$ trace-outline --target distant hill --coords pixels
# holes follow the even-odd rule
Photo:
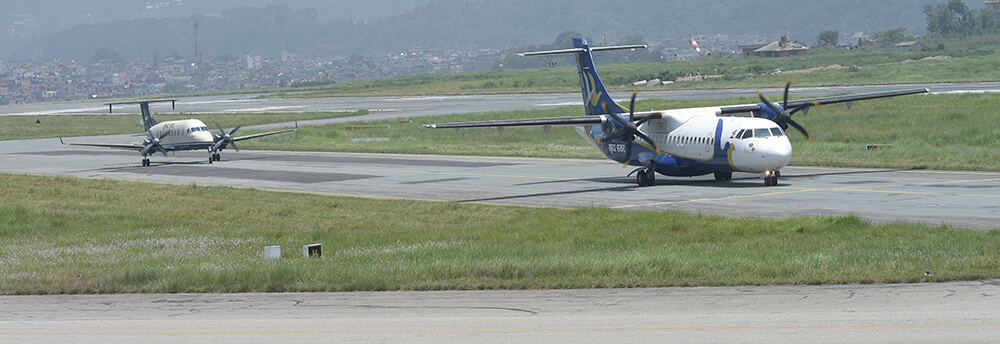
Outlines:
[[[588,37],[613,39],[622,35],[637,34],[653,41],[693,35],[752,35],[775,40],[781,35],[811,44],[822,30],[837,30],[844,36],[857,32],[877,32],[903,27],[911,34],[923,34],[926,27],[923,5],[946,2],[942,0],[875,0],[871,1],[787,0],[756,1],[744,0],[552,0],[548,1],[516,0],[413,0],[405,3],[415,6],[399,14],[368,20],[331,19],[329,8],[284,6],[242,7],[220,11],[213,15],[121,20],[80,25],[43,36],[17,49],[17,56],[87,60],[99,49],[114,51],[127,60],[142,57],[177,55],[186,58],[193,58],[194,22],[199,22],[199,39],[205,58],[252,53],[273,58],[285,50],[303,56],[342,56],[398,53],[414,46],[445,49],[470,50],[482,48],[499,48],[550,43],[563,31],[577,31]],[[968,7],[975,9],[983,8],[983,2],[967,0]]]

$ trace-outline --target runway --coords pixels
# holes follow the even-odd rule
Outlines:
[[[152,167],[140,167],[140,155],[133,152],[90,147],[62,146],[57,139],[0,142],[1,172],[135,180],[165,183],[232,186],[343,197],[451,202],[512,206],[565,208],[600,207],[633,210],[680,210],[694,213],[751,218],[773,218],[856,215],[880,223],[903,222],[950,225],[983,230],[998,227],[996,220],[1000,215],[1000,172],[865,169],[791,166],[784,169],[778,187],[765,187],[757,174],[735,174],[732,182],[716,182],[712,176],[688,178],[659,177],[655,187],[637,188],[635,179],[626,177],[631,170],[609,161],[556,159],[302,152],[226,151],[221,162],[209,164],[205,152],[180,152],[168,158],[154,156]],[[73,142],[119,142],[128,136],[72,138]]]
[[[311,342],[502,343],[766,343],[993,343],[1000,334],[1000,321],[995,314],[1000,304],[1000,279],[980,282],[955,282],[938,284],[664,288],[565,290],[227,294],[173,294],[16,296],[0,297],[0,341],[7,343],[164,343],[189,342],[234,343]]]

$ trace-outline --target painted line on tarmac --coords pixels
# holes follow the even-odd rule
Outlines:
[[[1000,195],[982,194],[964,194],[940,192],[928,192],[912,191],[890,190],[860,189],[858,188],[847,187],[843,188],[831,189],[825,191],[859,192],[868,193],[892,193],[899,194],[920,195],[943,196],[966,197],[1000,198]]]
[[[873,325],[789,326],[730,326],[708,327],[657,327],[635,328],[568,328],[534,329],[527,328],[517,329],[466,329],[444,330],[375,330],[311,331],[162,331],[132,332],[125,331],[119,332],[24,332],[0,333],[0,337],[23,336],[27,337],[50,336],[94,336],[147,335],[248,335],[279,334],[283,335],[294,334],[410,334],[433,333],[540,333],[549,332],[553,333],[564,332],[649,332],[654,331],[673,332],[696,331],[750,331],[773,330],[834,330],[849,329],[940,328],[1000,327],[1000,323],[983,323],[981,324],[877,324]]]

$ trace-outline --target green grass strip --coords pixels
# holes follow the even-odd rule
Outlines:
[[[742,219],[681,213],[590,209],[564,210],[405,201],[383,201],[269,192],[247,189],[41,176],[0,174],[0,294],[237,292],[481,289],[528,289],[852,283],[895,283],[998,278],[1000,271],[1000,230],[974,231],[950,227],[903,224],[874,225],[855,216],[802,218],[782,220]],[[323,243],[323,259],[302,258],[301,245]],[[264,260],[263,248],[281,244],[284,255],[281,259]],[[933,277],[924,277],[924,270],[932,270]]]

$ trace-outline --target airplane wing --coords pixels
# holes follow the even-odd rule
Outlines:
[[[118,149],[130,150],[141,151],[144,147],[140,144],[111,144],[83,143],[66,143],[60,136],[60,143],[64,145],[88,146]]]
[[[481,128],[524,127],[547,127],[568,126],[599,125],[608,121],[614,120],[611,116],[607,115],[593,116],[577,116],[506,120],[465,122],[426,124],[422,128],[439,129]],[[658,112],[643,112],[634,114],[636,120],[660,118],[661,114]]]
[[[278,134],[288,132],[295,131],[299,128],[296,123],[296,128],[276,131],[256,134],[249,135],[236,137],[233,138],[232,141],[240,141],[244,140],[257,138],[266,136]]]
[[[238,126],[227,134],[217,123],[221,133],[215,136],[215,145],[210,149],[214,151],[224,149],[230,145],[239,152],[239,150],[235,142],[244,140],[257,138],[272,135],[294,131],[298,130],[298,125],[295,121],[295,128],[269,132],[236,137],[232,137],[231,135],[241,128]]]
[[[910,89],[893,91],[876,92],[850,95],[826,97],[789,101],[786,108],[791,109],[804,104],[821,105],[840,103],[851,103],[856,101],[883,98],[924,93],[930,92],[927,88]],[[742,113],[760,110],[760,104],[747,104],[743,105],[725,106],[720,107],[722,114],[727,114]]]

